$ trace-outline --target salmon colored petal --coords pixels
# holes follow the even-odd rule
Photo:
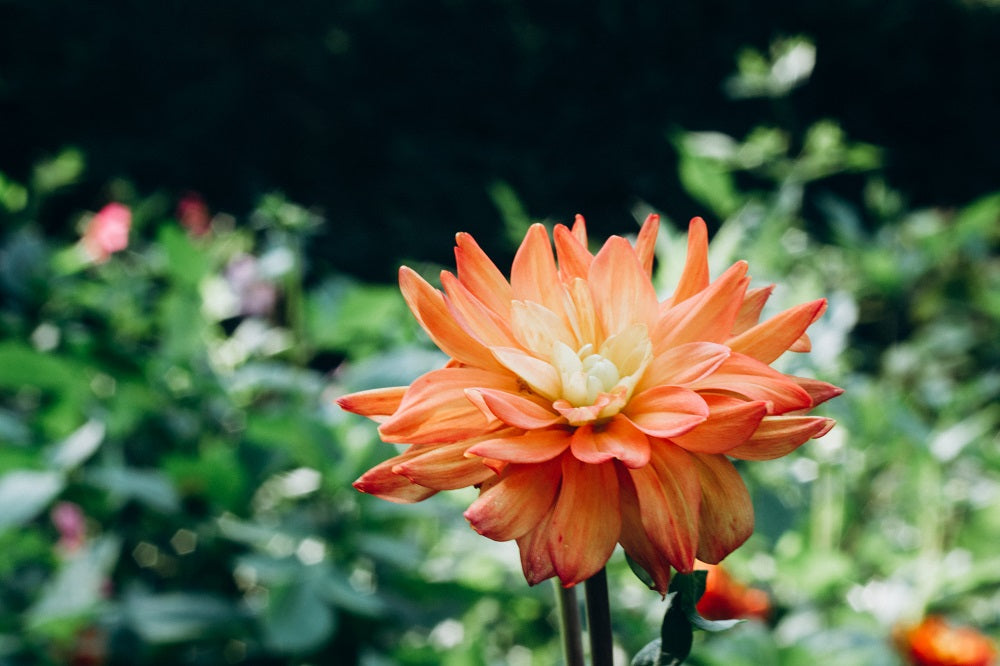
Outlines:
[[[534,224],[529,229],[515,256],[511,270],[511,283],[514,298],[518,300],[531,301],[538,303],[558,314],[563,313],[562,295],[561,290],[554,288],[560,282],[548,234],[544,226],[540,224]]]
[[[510,302],[513,298],[511,287],[507,280],[496,266],[481,249],[472,236],[466,233],[459,233],[456,237],[455,257],[458,279],[488,308],[505,318],[509,313]]]
[[[576,214],[575,216],[573,225],[571,229],[572,234],[573,234],[584,248],[588,247],[588,240],[584,215]]]
[[[791,308],[749,329],[727,342],[732,350],[746,355],[768,364],[772,362],[793,345],[805,332],[809,325],[816,321],[826,309],[826,299],[821,299]]]
[[[457,278],[449,272],[442,270],[441,281],[446,295],[445,302],[455,321],[468,333],[485,346],[514,346],[515,341],[506,316],[502,316],[485,305]]]
[[[583,463],[598,464],[615,459],[621,460],[624,465],[633,468],[644,466],[650,461],[650,445],[647,436],[639,430],[627,419],[621,416],[616,416],[603,425],[587,425],[576,428],[572,436],[571,449],[574,456]]]
[[[709,407],[710,414],[707,420],[685,434],[671,437],[671,441],[689,451],[710,454],[724,453],[744,443],[752,436],[767,412],[767,403],[762,401],[749,402],[728,396],[707,394],[701,395]]]
[[[505,424],[526,430],[533,430],[545,428],[564,420],[561,416],[544,407],[533,400],[510,393],[491,389],[467,389],[466,394],[474,393],[478,395],[490,413]]]
[[[758,323],[761,313],[776,285],[772,285],[748,290],[735,320],[732,333],[734,336],[744,332]]]
[[[505,541],[520,538],[536,527],[552,508],[562,472],[560,462],[556,460],[545,464],[510,465],[499,482],[493,485],[471,504],[464,515],[477,532],[496,541]]]
[[[401,463],[410,460],[426,451],[426,447],[410,447],[410,449],[402,454],[389,459],[375,466],[354,482],[353,486],[359,491],[376,496],[380,498],[399,503],[412,503],[421,501],[437,493],[437,490],[418,485],[404,477],[392,472],[392,468]]]
[[[654,347],[654,354],[658,355],[672,347],[687,343],[700,341],[722,343],[728,340],[749,280],[745,276],[748,265],[744,262],[737,262],[704,290],[678,304],[662,310],[651,337]]]
[[[336,402],[344,410],[382,422],[390,416],[397,410],[408,387],[403,386],[368,390],[346,395],[338,398]]]
[[[650,541],[679,572],[688,573],[693,570],[699,531],[698,513],[701,500],[701,489],[700,482],[692,456],[670,442],[655,442],[650,465],[641,468],[628,470],[635,487],[643,526]]]
[[[842,394],[844,389],[822,381],[810,378],[790,376],[788,377],[805,390],[810,396],[812,400],[812,408]]]
[[[577,407],[565,400],[561,399],[554,402],[552,406],[571,425],[581,425],[590,423],[598,419],[602,410],[610,404],[614,398],[611,394],[605,393],[600,393],[595,399],[594,404]]]
[[[659,229],[659,215],[655,214],[649,214],[643,224],[637,237],[635,247],[635,251],[645,274],[651,277],[655,258],[656,240]]]
[[[507,375],[501,375],[474,368],[446,368],[426,373],[414,382],[404,396],[398,409],[390,418],[379,426],[379,433],[383,441],[414,444],[450,442],[480,435],[496,427],[466,395],[465,390],[471,388],[492,388],[514,392],[518,390],[516,379]]]
[[[642,378],[636,387],[636,391],[640,392],[648,388],[661,385],[685,385],[699,380],[716,370],[731,352],[728,346],[710,342],[692,342],[669,349],[654,358],[643,374]]]
[[[523,573],[528,584],[533,586],[556,575],[556,571],[549,553],[547,541],[551,519],[551,511],[540,522],[534,529],[517,539]]]
[[[522,379],[534,390],[547,398],[554,400],[561,394],[562,381],[556,369],[549,363],[514,348],[492,348],[492,352],[498,361],[506,368]]]
[[[745,542],[752,533],[754,525],[754,514],[749,492],[732,463],[723,455],[693,454],[700,481],[702,498],[699,515],[700,535],[697,554],[699,560],[712,564],[717,563]]]
[[[511,315],[511,327],[516,340],[524,348],[543,357],[551,357],[553,343],[559,341],[573,349],[579,348],[580,344],[568,321],[562,316],[535,302],[515,300],[512,304]],[[516,345],[499,345],[503,346],[518,346]]]
[[[497,363],[486,347],[467,332],[455,321],[445,302],[443,294],[430,285],[414,271],[404,266],[399,270],[399,283],[404,298],[417,320],[437,346],[447,355],[468,365],[489,368],[497,368]]]
[[[622,518],[622,528],[619,540],[626,553],[649,574],[653,581],[655,589],[663,595],[667,592],[671,574],[671,566],[669,561],[660,550],[656,548],[650,540],[643,526],[638,497],[630,475],[624,468],[616,467],[620,488],[620,502]]]
[[[464,453],[468,446],[467,441],[432,448],[428,451],[396,465],[392,468],[392,472],[405,477],[416,484],[437,490],[451,490],[476,485],[493,476],[493,470],[486,466],[481,459],[465,457]]]
[[[760,400],[772,403],[771,414],[778,414],[810,407],[813,401],[808,393],[793,380],[757,360],[734,352],[714,373],[690,385],[691,389],[729,392],[742,395],[751,400]]]
[[[799,353],[806,353],[812,350],[812,345],[811,340],[807,333],[803,333],[797,340],[792,343],[788,350]]]
[[[833,419],[822,417],[794,416],[765,417],[754,435],[745,443],[726,452],[733,457],[748,460],[771,460],[786,455],[810,439],[822,437],[836,424]]]
[[[553,234],[560,276],[565,283],[573,279],[587,277],[590,265],[593,261],[593,257],[585,245],[564,225],[556,225]]]
[[[598,253],[591,265],[588,279],[595,308],[606,336],[611,336],[636,323],[645,324],[650,331],[657,317],[658,303],[655,291],[632,247],[623,237],[611,237]]]
[[[706,420],[709,415],[709,409],[704,399],[694,391],[676,386],[656,386],[635,396],[630,400],[623,413],[639,430],[653,437],[670,438],[688,432]]]
[[[708,236],[707,227],[703,219],[699,217],[695,217],[689,222],[687,255],[684,268],[677,287],[671,299],[671,304],[675,306],[707,288],[710,281],[710,276],[708,262]]]
[[[618,481],[613,462],[597,465],[584,464],[571,455],[563,455],[562,460],[562,482],[548,528],[548,551],[557,574],[563,585],[567,587],[588,579],[605,566],[617,543],[620,534],[621,522]]]
[[[551,428],[543,430],[532,430],[519,435],[513,434],[508,436],[485,439],[476,443],[467,450],[468,454],[515,463],[540,463],[555,458],[570,446],[572,432],[565,428]]]

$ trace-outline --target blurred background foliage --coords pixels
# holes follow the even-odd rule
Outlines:
[[[349,483],[391,453],[369,422],[337,411],[332,399],[348,391],[404,383],[442,362],[387,279],[402,259],[429,276],[449,264],[452,233],[471,230],[505,267],[527,223],[586,214],[593,237],[633,231],[650,210],[664,214],[655,281],[668,294],[684,257],[686,220],[704,214],[713,230],[713,276],[734,259],[749,259],[756,285],[778,283],[772,310],[826,295],[830,310],[811,330],[814,352],[782,359],[786,371],[835,382],[848,392],[823,408],[839,427],[786,459],[743,466],[757,508],[758,531],[727,563],[733,574],[770,594],[772,615],[696,641],[694,665],[902,665],[893,637],[928,614],[941,614],[996,638],[1000,629],[1000,408],[1000,193],[995,193],[997,59],[987,57],[998,19],[997,5],[985,2],[795,3],[597,3],[572,7],[518,3],[112,4],[99,7],[54,1],[0,4],[0,526],[0,664],[179,664],[548,665],[561,660],[549,587],[527,588],[512,544],[495,544],[471,532],[460,513],[475,493],[447,493],[405,508],[358,494]],[[664,607],[616,555],[610,568],[616,636],[623,660],[656,636]],[[102,263],[84,259],[78,241],[96,210],[112,199],[133,211],[129,246]]]

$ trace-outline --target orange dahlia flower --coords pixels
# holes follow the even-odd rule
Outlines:
[[[771,611],[770,599],[764,590],[748,587],[736,579],[721,565],[703,565],[707,572],[705,591],[696,606],[700,615],[709,620],[724,620],[740,618],[755,618],[765,621],[769,618]]]
[[[897,642],[902,653],[913,666],[992,666],[996,663],[997,649],[987,637],[973,629],[965,627],[952,627],[942,617],[930,616],[917,625],[901,631],[897,637]]]
[[[368,471],[353,484],[360,490],[396,502],[417,502],[439,491],[477,485],[481,493],[464,514],[476,531],[496,541],[517,540],[525,576],[530,585],[556,575],[566,587],[587,579],[604,567],[617,543],[649,573],[661,594],[667,590],[671,568],[691,572],[696,558],[715,564],[746,540],[754,528],[750,495],[729,458],[760,460],[779,457],[832,428],[833,420],[804,413],[842,391],[828,383],[781,374],[767,365],[787,350],[809,350],[805,329],[825,311],[825,300],[810,301],[758,324],[759,314],[773,287],[748,290],[747,263],[737,262],[712,283],[708,273],[706,224],[698,217],[690,223],[687,261],[674,295],[660,302],[651,282],[658,217],[647,218],[634,247],[623,237],[611,237],[595,255],[589,252],[584,220],[578,215],[572,229],[558,224],[554,230],[555,256],[545,227],[532,225],[514,258],[509,282],[467,233],[457,234],[457,273],[441,272],[442,292],[405,267],[400,270],[401,291],[412,312],[437,346],[451,358],[444,368],[425,373],[409,386],[370,390],[340,398],[341,408],[375,419],[384,442],[410,444],[404,452]]]

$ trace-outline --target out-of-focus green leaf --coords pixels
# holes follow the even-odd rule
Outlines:
[[[122,608],[125,623],[147,642],[155,644],[174,643],[204,637],[241,617],[229,601],[214,595],[192,592],[178,592],[155,594],[133,590],[126,595]]]
[[[90,420],[75,431],[63,441],[54,446],[49,452],[49,460],[51,465],[60,470],[66,471],[77,467],[95,453],[103,441],[106,429],[102,422],[94,420]]]
[[[37,164],[32,175],[32,188],[41,195],[48,194],[77,181],[84,172],[84,158],[82,152],[74,148],[67,148],[53,158],[41,162]]]
[[[272,649],[280,653],[301,653],[317,646],[333,634],[336,628],[336,616],[330,606],[321,596],[321,591],[310,577],[298,576],[287,582],[269,586],[268,605],[262,619],[265,643]]]
[[[65,479],[61,473],[53,471],[37,471],[20,470],[9,472],[0,478],[0,529],[7,528],[25,523],[33,518],[44,509],[64,489]]]
[[[736,212],[740,205],[741,200],[729,170],[724,164],[716,160],[699,156],[682,150],[679,158],[678,174],[685,189],[688,193],[711,210],[716,217],[724,219]]]
[[[179,498],[174,487],[162,472],[155,470],[137,469],[125,467],[102,467],[89,471],[86,478],[92,484],[105,490],[113,500],[123,503],[130,500],[135,500],[156,510],[166,513],[173,513],[179,508]]]
[[[207,274],[210,268],[209,258],[203,251],[199,251],[193,244],[190,238],[179,226],[171,225],[162,225],[159,230],[157,236],[157,241],[165,253],[168,273],[177,284],[192,288],[196,287]]]
[[[405,340],[413,325],[412,317],[396,287],[360,284],[343,278],[330,278],[308,293],[306,304],[306,333],[312,345],[317,349],[341,351],[352,358],[361,358]]]

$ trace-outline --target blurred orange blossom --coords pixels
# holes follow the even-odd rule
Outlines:
[[[917,625],[899,630],[896,636],[896,641],[901,652],[913,666],[991,666],[996,664],[997,649],[986,636],[968,627],[954,627],[942,618],[937,616],[928,616]]]
[[[407,386],[371,390],[340,397],[340,407],[376,420],[382,441],[410,445],[405,451],[368,471],[353,484],[358,490],[397,502],[418,502],[440,491],[477,485],[481,493],[464,514],[476,531],[496,541],[517,540],[524,575],[531,585],[556,575],[568,588],[602,569],[617,544],[651,575],[655,588],[665,594],[672,569],[690,573],[696,559],[716,564],[751,535],[754,518],[749,493],[729,458],[760,460],[776,458],[829,431],[834,420],[805,414],[813,407],[843,391],[822,381],[785,375],[768,366],[786,350],[809,351],[806,329],[826,310],[822,299],[791,308],[760,324],[757,320],[774,286],[748,289],[747,262],[737,262],[714,281],[709,280],[707,228],[699,217],[690,223],[686,264],[673,296],[659,302],[651,280],[659,218],[652,214],[642,226],[634,247],[623,237],[612,236],[595,255],[589,251],[584,219],[554,227],[555,256],[545,226],[532,225],[515,256],[508,281],[468,233],[457,234],[456,273],[441,272],[442,292],[405,266],[399,273],[402,294],[417,320],[450,361]]]
[[[697,568],[707,570],[706,584],[704,593],[696,606],[700,615],[709,620],[724,620],[740,618],[756,618],[765,622],[771,614],[771,604],[767,593],[762,590],[746,586],[720,565],[702,565]]]

